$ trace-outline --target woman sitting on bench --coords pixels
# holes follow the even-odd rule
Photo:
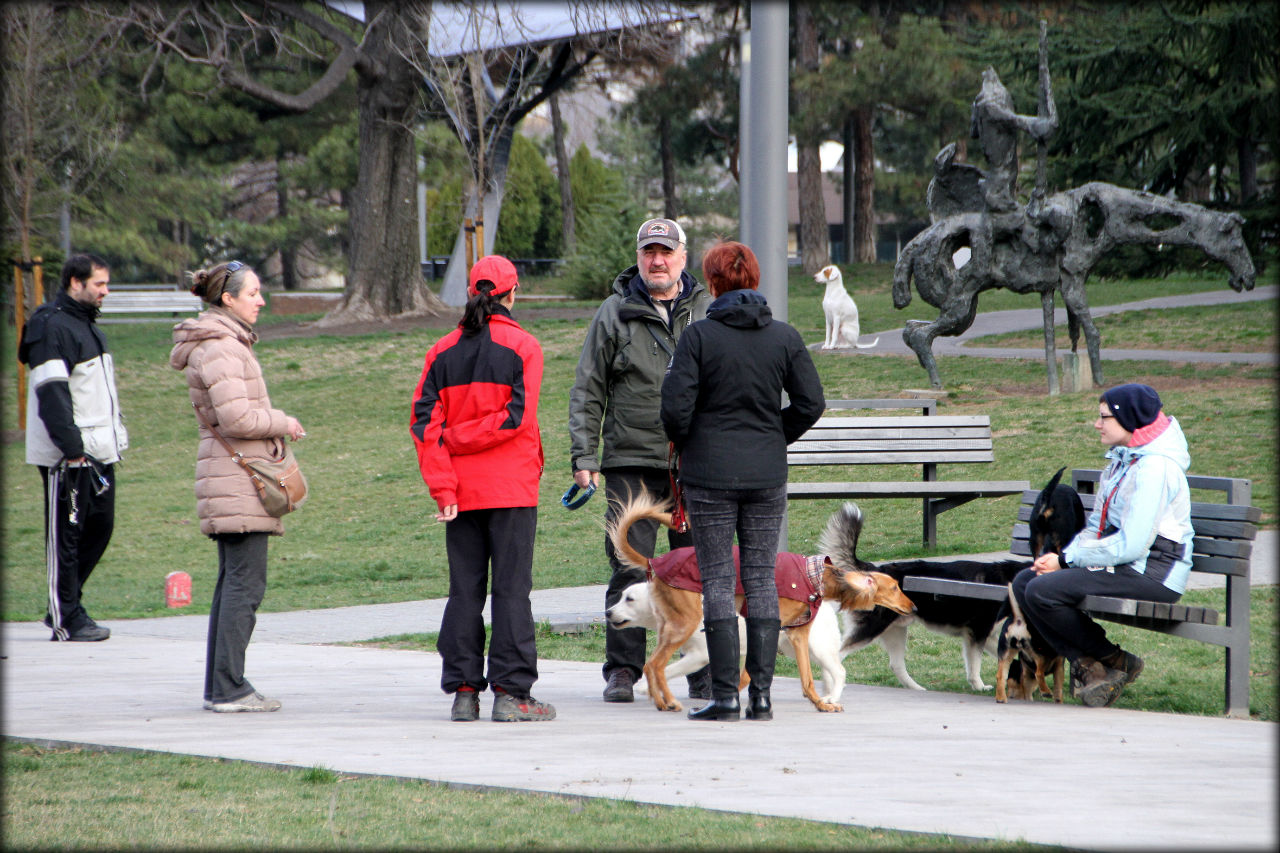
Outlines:
[[[1078,608],[1087,595],[1110,596],[1170,603],[1177,601],[1185,590],[1191,564],[1193,531],[1190,520],[1190,494],[1186,476],[1190,460],[1186,439],[1176,420],[1164,414],[1157,391],[1147,385],[1127,384],[1106,390],[1100,397],[1098,418],[1094,423],[1110,461],[1101,476],[1095,504],[1084,528],[1060,555],[1046,552],[1013,580],[1012,589],[1029,622],[1058,653],[1072,661],[1073,689],[1085,706],[1110,706],[1143,669],[1143,660],[1110,641],[1102,628]]]

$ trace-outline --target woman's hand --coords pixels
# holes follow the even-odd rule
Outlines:
[[[439,522],[448,522],[456,519],[458,512],[457,504],[452,504],[442,508],[439,512],[436,513],[435,518]]]
[[[299,420],[291,416],[287,416],[287,427],[286,432],[289,438],[295,441],[307,435]]]
[[[1061,563],[1057,554],[1053,552],[1049,552],[1042,555],[1033,562],[1032,569],[1038,575],[1044,574],[1060,570],[1065,567]]]

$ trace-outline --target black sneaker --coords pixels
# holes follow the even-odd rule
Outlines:
[[[451,721],[477,721],[479,716],[479,693],[473,689],[460,690],[455,693],[451,713]]]
[[[635,679],[630,670],[623,667],[618,667],[611,671],[603,695],[604,701],[614,703],[630,703],[634,701],[634,695],[633,688]]]
[[[110,629],[102,626],[86,624],[69,632],[65,638],[60,638],[56,631],[50,639],[54,641],[64,640],[74,642],[91,642],[104,641],[110,637]]]
[[[519,698],[504,692],[496,692],[490,719],[497,722],[540,721],[549,721],[556,719],[556,711],[552,705],[538,701],[532,697]]]

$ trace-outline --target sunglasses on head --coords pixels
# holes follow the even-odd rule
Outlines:
[[[230,275],[244,268],[245,264],[237,260],[234,260],[227,263],[225,269],[227,275]]]

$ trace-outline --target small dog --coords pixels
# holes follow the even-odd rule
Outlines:
[[[998,640],[998,664],[995,696],[997,703],[1005,703],[1010,695],[1022,699],[1031,699],[1033,694],[1031,684],[1036,684],[1044,696],[1052,695],[1056,703],[1062,703],[1063,659],[1034,631],[1023,616],[1010,583],[1008,600],[1012,613],[1003,623]],[[1052,673],[1054,680],[1052,694],[1045,680],[1048,673]],[[1015,684],[1013,690],[1008,689],[1010,680]]]
[[[838,706],[846,681],[846,672],[839,657],[840,629],[834,607],[825,602],[815,613],[809,630],[808,645],[812,660],[817,663],[822,674],[823,688],[822,702]],[[618,629],[636,627],[657,630],[657,613],[653,605],[650,581],[642,581],[631,585],[623,590],[618,602],[604,612],[611,626]],[[680,649],[682,657],[666,666],[664,675],[668,682],[701,669],[709,660],[704,631],[700,626]],[[779,651],[791,658],[796,659],[796,650],[784,631],[779,637]],[[740,658],[745,658],[745,619],[738,617]]]
[[[1053,697],[1055,702],[1062,702],[1062,674],[1064,661],[1024,618],[1010,584],[1007,615],[1000,632],[997,653],[999,661],[995,693],[997,702],[1004,703],[1008,695],[1030,699],[1031,691],[1027,683],[1033,679],[1043,695]],[[1084,526],[1086,519],[1081,499],[1074,489],[1059,482],[1066,466],[1058,470],[1037,496],[1029,520],[1029,544],[1033,560],[1045,553],[1057,553],[1061,559],[1062,551]],[[1052,695],[1047,687],[1046,677],[1051,672],[1054,678]],[[1011,692],[1006,684],[1012,678],[1017,686]],[[1010,668],[1016,661],[1019,672]]]
[[[878,335],[871,343],[865,344],[858,343],[860,332],[859,314],[855,303],[843,284],[841,271],[834,265],[827,265],[814,275],[815,282],[827,285],[822,302],[825,319],[825,336],[822,349],[828,349],[852,346],[858,348],[873,348],[878,342]]]
[[[662,576],[664,569],[676,564],[688,565],[697,558],[692,548],[677,549],[652,561],[634,549],[628,540],[629,528],[643,517],[671,527],[670,510],[644,491],[625,506],[607,531],[622,562],[646,571],[658,639],[657,646],[643,668],[650,696],[659,711],[682,711],[666,680],[666,666],[677,649],[685,648],[702,623],[702,599],[699,579],[694,583],[683,577],[680,582],[697,590],[674,585]],[[810,666],[810,640],[822,599],[836,602],[841,610],[885,607],[896,613],[909,613],[915,608],[894,579],[879,573],[850,568],[858,565],[855,552],[823,558],[814,593],[801,600],[779,596],[779,614],[785,636],[793,648],[800,675],[802,691],[820,712],[843,711],[842,707],[817,695]],[[851,512],[839,513],[828,522],[828,527],[839,523],[850,527],[834,539],[851,544],[854,550],[861,527],[861,513],[854,504]],[[799,561],[806,565],[809,561],[799,555],[779,554],[779,563]],[[750,682],[746,672],[740,674],[739,690]],[[736,596],[736,607],[742,607],[743,595]],[[661,562],[657,571],[652,564]]]

